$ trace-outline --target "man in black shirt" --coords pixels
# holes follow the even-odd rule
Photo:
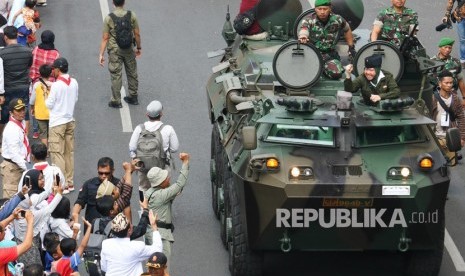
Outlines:
[[[96,205],[96,201],[97,191],[101,183],[107,180],[116,185],[120,180],[113,176],[114,170],[114,163],[112,159],[108,157],[101,157],[98,162],[98,177],[91,178],[84,183],[76,201],[73,208],[72,217],[73,221],[78,222],[79,214],[83,208],[86,208],[85,217],[86,221],[95,221],[93,220],[102,216],[97,210]]]
[[[9,119],[8,103],[14,98],[21,98],[28,106],[29,100],[29,88],[31,80],[29,76],[29,71],[33,61],[32,52],[30,48],[17,43],[17,38],[18,32],[16,27],[12,26],[6,26],[4,29],[4,40],[7,46],[0,50],[0,57],[3,61],[4,79],[4,94],[0,94],[0,104],[2,104],[0,123],[0,134],[3,133],[3,128]],[[27,110],[26,115],[26,129],[29,129],[29,113]]]

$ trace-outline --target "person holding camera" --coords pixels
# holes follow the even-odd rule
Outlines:
[[[442,19],[443,24],[450,24],[450,22],[456,23],[457,28],[457,32],[459,39],[460,43],[460,47],[459,51],[460,55],[460,61],[462,69],[465,69],[465,19],[465,5],[465,1],[452,0],[448,0],[447,2],[445,15]],[[455,1],[457,4],[454,10]]]
[[[0,271],[4,272],[8,270],[7,266],[9,262],[15,261],[21,256],[30,250],[32,246],[33,242],[33,235],[34,217],[31,211],[26,211],[19,209],[15,209],[13,213],[8,217],[0,222],[0,242],[5,238],[5,229],[7,225],[13,221],[21,218],[25,219],[27,226],[26,233],[22,242],[16,246],[4,248],[0,248]]]
[[[447,70],[452,73],[453,77],[453,88],[456,93],[458,88],[462,94],[462,106],[465,106],[465,84],[462,73],[462,69],[460,61],[456,58],[451,55],[453,47],[455,41],[451,38],[447,37],[442,37],[438,44],[438,54],[430,58],[431,59],[444,62],[444,70]],[[438,83],[437,74],[433,75],[432,83],[437,87]]]
[[[179,147],[179,142],[175,131],[172,126],[163,124],[161,120],[163,107],[159,101],[151,101],[147,107],[146,115],[149,120],[137,126],[132,134],[129,144],[130,157],[133,159],[138,159],[140,162],[136,165],[140,168],[138,173],[139,179],[139,190],[141,201],[143,201],[142,197],[144,192],[150,188],[150,183],[147,177],[147,172],[153,167],[158,167],[162,169],[170,169],[171,165],[170,158],[170,153],[176,153]]]

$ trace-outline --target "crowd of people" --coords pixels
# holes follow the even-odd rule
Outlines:
[[[50,30],[43,30],[37,43],[35,36],[41,26],[38,6],[47,6],[46,0],[0,0],[1,43],[0,56],[1,154],[4,160],[0,165],[3,197],[0,210],[0,275],[70,275],[79,275],[79,266],[83,259],[88,275],[168,275],[168,262],[172,240],[171,200],[179,194],[186,183],[188,171],[189,154],[181,152],[179,156],[183,164],[179,180],[170,186],[170,176],[173,166],[172,154],[179,149],[179,141],[173,128],[161,122],[163,105],[158,101],[151,102],[147,107],[147,121],[136,128],[129,144],[131,162],[123,162],[124,175],[119,179],[113,176],[115,169],[114,161],[108,157],[99,158],[97,165],[97,177],[90,179],[83,184],[73,206],[66,194],[74,191],[74,131],[76,127],[74,111],[78,98],[78,81],[69,75],[70,65],[55,47],[55,34]],[[125,65],[128,78],[129,95],[123,99],[129,104],[138,105],[138,85],[136,59],[141,53],[140,35],[136,14],[124,9],[125,0],[112,0],[116,9],[105,18],[99,63],[104,66],[104,50],[108,50],[112,92],[109,107],[121,108],[122,69]],[[141,216],[137,225],[133,224],[131,197],[133,188],[131,176],[137,170],[139,174],[139,188]],[[78,217],[83,208],[86,212],[83,218]],[[145,236],[144,242],[135,240]],[[147,263],[145,270],[142,263]]]

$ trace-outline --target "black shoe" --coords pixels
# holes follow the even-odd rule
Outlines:
[[[124,99],[124,101],[128,103],[128,104],[135,105],[139,105],[138,98],[136,97],[129,96],[125,96]]]
[[[110,101],[108,104],[109,107],[116,108],[122,108],[122,104],[120,103],[118,103]]]

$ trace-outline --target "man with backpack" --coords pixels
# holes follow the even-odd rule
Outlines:
[[[159,101],[152,101],[147,107],[147,111],[146,115],[149,120],[144,123],[137,126],[134,130],[129,143],[129,147],[130,157],[141,161],[139,172],[139,190],[141,194],[150,188],[150,183],[147,177],[147,172],[153,167],[158,167],[162,169],[169,169],[170,165],[170,153],[175,153],[179,147],[179,142],[176,134],[172,126],[168,125],[164,125],[161,121],[163,107]]]
[[[111,78],[111,84],[112,96],[108,106],[114,108],[121,108],[122,69],[124,64],[127,77],[129,95],[123,98],[129,104],[138,105],[138,79],[136,57],[141,56],[141,43],[139,27],[137,18],[134,12],[123,9],[126,0],[112,0],[116,10],[104,18],[103,34],[100,47],[99,56],[99,64],[104,67],[104,52],[106,47],[108,54],[108,67]],[[134,41],[136,48],[134,51]]]

